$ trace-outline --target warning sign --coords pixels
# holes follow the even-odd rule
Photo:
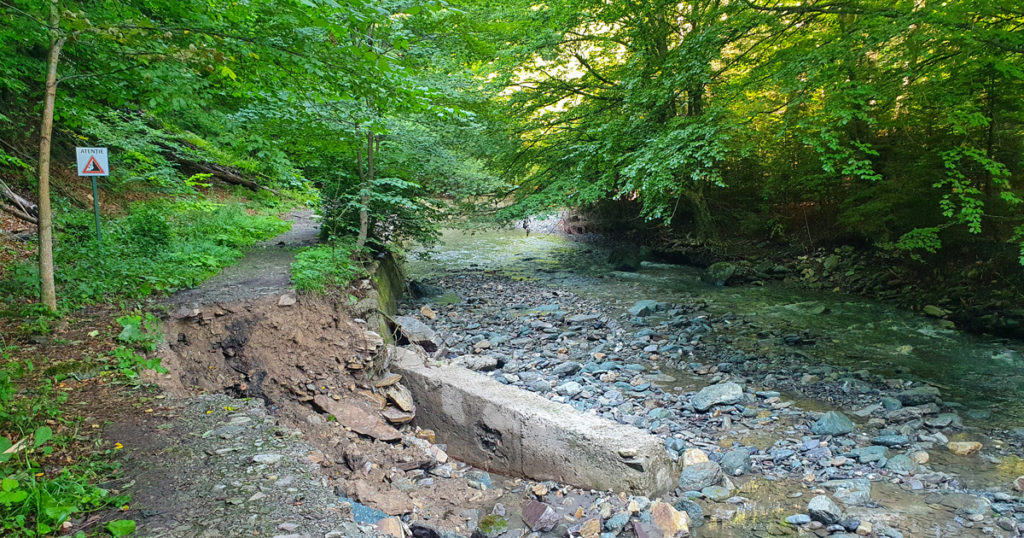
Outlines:
[[[109,176],[109,170],[107,148],[92,148],[76,147],[77,161],[78,176]]]

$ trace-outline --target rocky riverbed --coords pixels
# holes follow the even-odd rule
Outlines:
[[[405,322],[422,324],[415,343],[432,350],[437,360],[451,360],[554,401],[659,435],[681,468],[677,490],[662,502],[687,515],[694,534],[704,536],[758,536],[812,533],[819,535],[925,536],[1018,535],[1024,527],[1024,503],[1013,473],[1024,474],[1020,460],[1024,431],[973,428],[974,418],[957,404],[944,401],[942,390],[926,384],[827,365],[809,365],[801,349],[814,349],[815,335],[798,332],[775,334],[767,327],[761,337],[788,351],[766,356],[763,347],[737,337],[737,328],[756,333],[758,328],[742,316],[713,314],[701,300],[670,302],[643,299],[625,303],[583,297],[560,282],[513,279],[488,270],[440,272],[413,287],[422,298],[407,305]],[[575,524],[599,518],[601,534],[648,536],[645,524],[656,520],[646,499],[621,498],[618,504],[596,493],[562,488],[562,498],[582,498]],[[583,528],[566,525],[560,534],[582,535]],[[529,494],[531,502],[556,500]]]

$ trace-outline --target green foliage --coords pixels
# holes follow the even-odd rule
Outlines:
[[[144,322],[142,315],[128,315],[117,318],[116,322],[122,326],[122,330],[118,336],[118,340],[135,348],[150,352],[155,351],[158,344],[162,339],[162,335],[160,331],[160,319],[147,311]]]
[[[292,281],[296,289],[303,292],[318,294],[322,294],[331,289],[338,289],[343,288],[354,279],[364,274],[363,270],[356,260],[356,256],[366,252],[356,247],[352,241],[332,246],[321,246],[304,248],[296,253],[295,260],[291,265]]]
[[[158,357],[149,357],[131,348],[123,346],[119,346],[111,352],[111,357],[117,362],[112,365],[112,370],[124,377],[128,382],[133,382],[137,381],[143,372],[151,370],[160,373],[168,373],[168,370],[161,365],[161,359]]]
[[[55,390],[52,378],[34,384],[26,377],[35,369],[31,362],[17,363],[11,361],[12,348],[0,345],[0,472],[0,534],[15,536],[43,536],[58,531],[62,523],[77,515],[126,502],[127,496],[115,496],[95,485],[114,468],[98,459],[90,459],[54,472],[51,465],[44,465],[43,461],[53,453],[55,445],[62,445],[67,440],[55,434],[50,424],[69,424],[76,418],[65,415],[63,408],[68,394]]]
[[[139,206],[128,216],[104,223],[104,241],[102,251],[97,247],[90,213],[65,207],[59,212],[57,240],[55,244],[56,275],[61,303],[64,309],[120,298],[142,298],[154,293],[169,293],[179,289],[193,287],[240,257],[246,247],[287,230],[290,224],[270,215],[253,213],[238,203],[218,204],[186,198],[176,201],[155,201]],[[31,296],[37,287],[19,287],[19,282],[30,282],[35,272],[34,265],[26,264],[15,269],[15,279],[9,283],[0,283],[0,290],[10,302]]]

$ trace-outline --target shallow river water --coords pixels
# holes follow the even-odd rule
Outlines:
[[[796,334],[807,331],[817,344],[799,349],[808,363],[832,365],[856,370],[865,369],[874,374],[925,381],[942,389],[944,399],[962,404],[965,419],[976,424],[1010,428],[1024,426],[1024,344],[942,328],[937,320],[862,298],[836,293],[810,290],[779,282],[754,285],[717,287],[702,282],[700,268],[646,262],[637,273],[616,272],[607,264],[608,251],[592,244],[575,241],[559,235],[529,233],[519,230],[495,230],[471,233],[451,230],[444,232],[441,244],[425,249],[413,249],[405,266],[410,278],[423,278],[463,270],[485,271],[571,288],[575,293],[626,308],[642,298],[681,303],[693,298],[707,302],[709,312],[718,315],[730,313],[746,318],[756,327]],[[758,339],[758,335],[749,331],[737,333],[734,338]]]

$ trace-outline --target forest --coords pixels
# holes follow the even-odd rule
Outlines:
[[[756,248],[766,268],[803,257],[857,252],[857,271],[875,273],[854,291],[889,299],[915,280],[926,290],[907,304],[940,318],[959,308],[969,330],[1021,336],[1024,327],[1024,177],[1024,8],[1018,0],[390,0],[0,0],[0,329],[0,475],[6,476],[0,489],[0,530],[45,536],[77,514],[117,505],[122,498],[94,488],[96,467],[66,471],[30,491],[23,489],[40,460],[18,455],[30,437],[44,460],[61,416],[52,370],[44,381],[18,350],[91,307],[116,309],[112,348],[103,351],[114,375],[137,385],[140,371],[161,369],[153,357],[158,322],[145,303],[195,287],[241,258],[249,247],[290,229],[279,216],[298,207],[318,214],[320,245],[304,245],[295,255],[291,285],[300,292],[321,293],[359,279],[365,261],[437,241],[448,227],[521,226],[533,218],[569,212],[589,231],[662,249],[707,252],[702,261],[739,260]],[[78,147],[108,148],[110,174],[95,178],[97,190],[75,168]],[[110,535],[130,535],[135,524],[112,521]]]

